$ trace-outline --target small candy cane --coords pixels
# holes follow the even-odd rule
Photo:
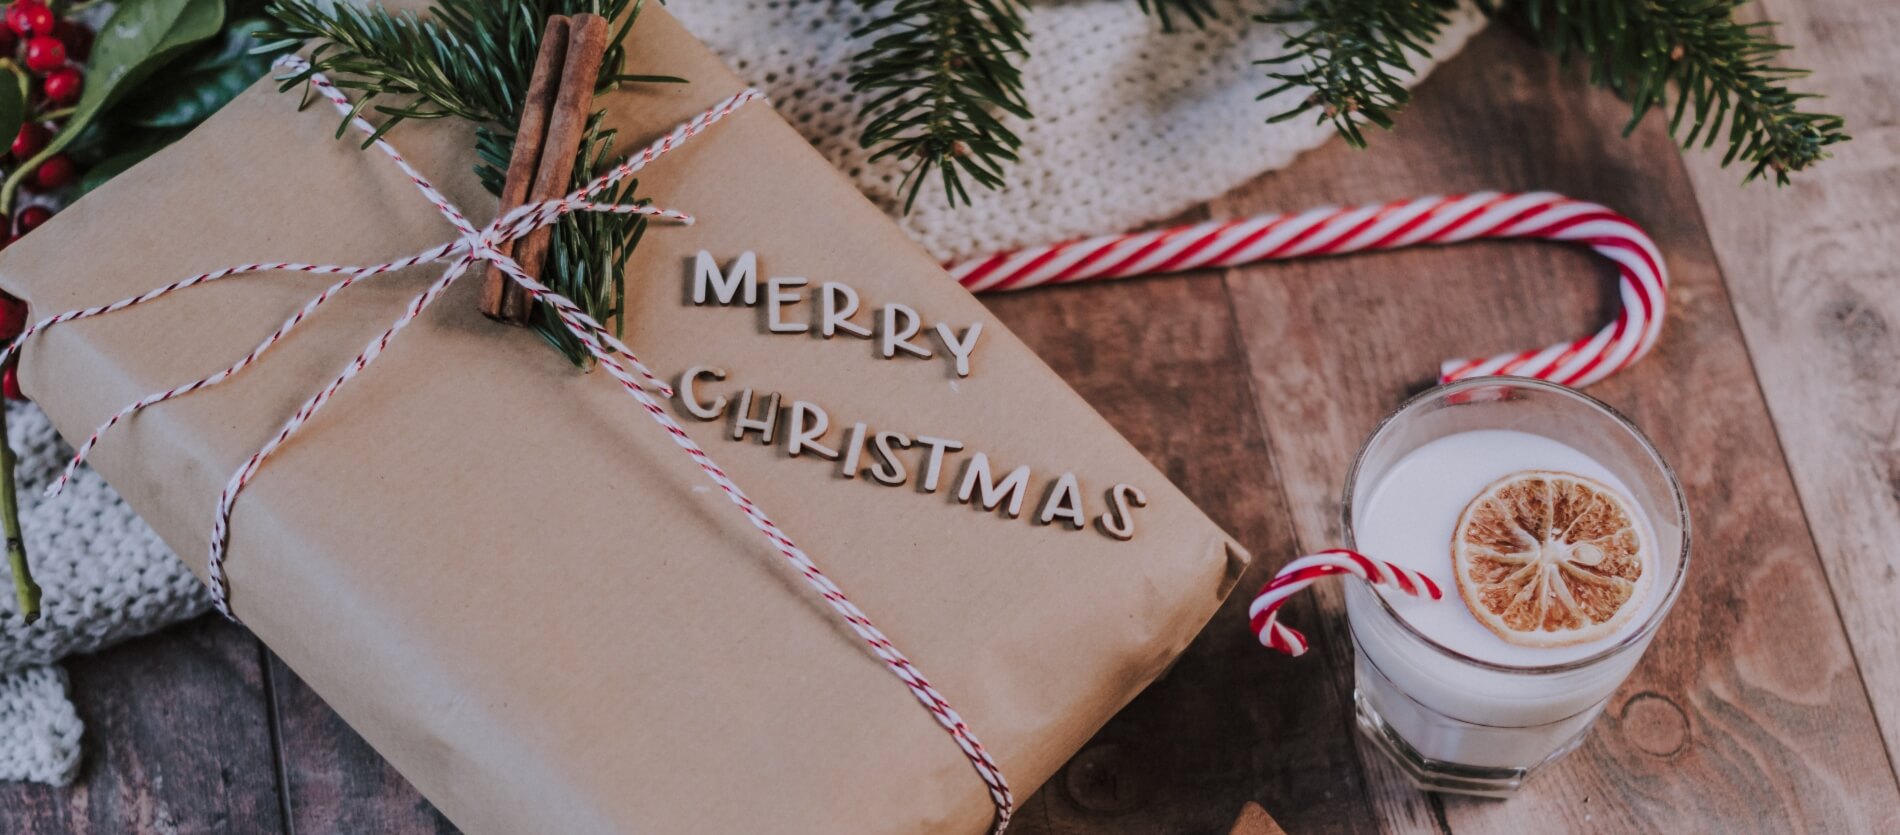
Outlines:
[[[1337,574],[1350,574],[1374,585],[1390,585],[1410,595],[1439,600],[1444,596],[1442,590],[1428,576],[1388,562],[1374,560],[1354,551],[1343,549],[1332,549],[1294,560],[1282,568],[1259,592],[1252,603],[1249,612],[1251,628],[1263,645],[1296,657],[1305,653],[1310,645],[1301,633],[1278,621],[1278,611],[1291,596],[1311,585],[1321,577]]]

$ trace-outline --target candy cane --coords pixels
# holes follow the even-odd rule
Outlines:
[[[1216,221],[1136,233],[1102,236],[1006,252],[947,264],[946,269],[972,292],[994,292],[1057,284],[1234,266],[1265,261],[1487,239],[1524,238],[1583,243],[1618,264],[1622,308],[1615,320],[1589,336],[1533,350],[1445,361],[1439,371],[1440,382],[1498,374],[1530,376],[1580,388],[1619,371],[1648,352],[1657,340],[1666,311],[1667,272],[1657,246],[1636,224],[1606,207],[1548,192],[1520,193],[1481,192],[1476,194],[1426,197],[1372,206],[1316,209],[1293,215],[1273,214],[1226,222]]]
[[[1427,575],[1387,562],[1374,560],[1354,551],[1342,549],[1332,549],[1291,561],[1262,587],[1249,608],[1250,626],[1263,645],[1296,657],[1305,653],[1309,645],[1304,635],[1278,621],[1278,612],[1290,597],[1326,575],[1349,574],[1375,585],[1390,585],[1409,595],[1441,600],[1443,591]]]

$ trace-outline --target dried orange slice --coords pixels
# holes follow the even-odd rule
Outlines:
[[[1498,480],[1469,502],[1461,515],[1453,536],[1452,549],[1456,580],[1465,603],[1479,621],[1507,642],[1530,647],[1557,647],[1597,640],[1612,633],[1634,614],[1651,580],[1648,546],[1628,500],[1604,484],[1569,473],[1554,471],[1523,471]]]

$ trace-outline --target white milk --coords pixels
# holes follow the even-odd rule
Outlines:
[[[1600,653],[1636,633],[1663,602],[1677,567],[1677,554],[1661,554],[1647,514],[1621,480],[1591,457],[1561,442],[1521,431],[1488,429],[1453,434],[1430,441],[1402,457],[1369,490],[1354,514],[1354,538],[1359,552],[1427,574],[1446,592],[1443,600],[1433,601],[1349,583],[1348,609],[1357,645],[1359,694],[1397,735],[1426,759],[1486,768],[1527,769],[1569,750],[1642,654],[1641,645],[1579,669],[1557,672],[1528,670],[1580,660]],[[1599,640],[1558,648],[1523,647],[1505,642],[1473,617],[1459,594],[1449,551],[1457,521],[1468,502],[1501,477],[1525,470],[1557,470],[1593,479],[1619,491],[1635,511],[1650,576],[1636,612],[1616,632]],[[1380,594],[1407,623],[1430,640],[1460,655],[1525,671],[1502,671],[1466,663],[1426,645],[1391,621],[1372,595]]]

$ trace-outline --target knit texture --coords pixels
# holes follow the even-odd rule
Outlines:
[[[82,725],[67,695],[67,680],[64,671],[55,666],[43,665],[20,670],[0,679],[0,779],[33,781],[58,785],[69,784],[78,771]]]
[[[1053,0],[1033,3],[1026,17],[1029,57],[1024,66],[1024,94],[1035,119],[1005,119],[1022,140],[1021,161],[1007,166],[1008,187],[997,192],[971,186],[972,206],[950,209],[934,179],[899,223],[940,260],[1125,230],[1179,213],[1277,167],[1334,134],[1310,115],[1272,125],[1265,120],[1302,102],[1311,90],[1293,89],[1261,102],[1255,96],[1276,85],[1254,61],[1283,53],[1283,29],[1252,23],[1244,6],[1216,4],[1223,15],[1201,30],[1189,26],[1167,34],[1131,0]],[[767,92],[780,112],[868,196],[893,213],[903,205],[898,189],[907,161],[888,159],[870,163],[873,150],[859,148],[858,97],[849,88],[850,58],[867,45],[849,35],[869,17],[854,0],[699,0],[668,5],[668,11],[730,62],[746,82]],[[1467,5],[1431,47],[1432,58],[1415,62],[1422,74],[1456,51],[1482,26],[1483,18]],[[1286,208],[1306,208],[1326,201],[1325,195],[1294,195]]]
[[[1046,0],[1026,14],[1030,41],[1024,92],[1036,118],[1007,120],[1025,143],[1002,191],[972,190],[973,205],[950,210],[934,180],[899,224],[940,260],[1136,227],[1172,216],[1289,161],[1332,136],[1332,128],[1305,117],[1276,125],[1265,121],[1308,95],[1297,89],[1263,102],[1254,97],[1273,84],[1252,61],[1280,53],[1285,38],[1279,29],[1251,23],[1237,6],[1206,27],[1167,34],[1131,0]],[[0,779],[68,783],[77,768],[80,727],[59,670],[44,665],[68,654],[91,651],[207,611],[210,598],[189,572],[90,467],[81,470],[62,496],[48,501],[39,495],[71,454],[39,410],[28,405],[9,404],[9,437],[20,458],[18,473],[25,534],[36,577],[45,589],[42,620],[23,626],[10,594],[0,595]],[[697,0],[668,7],[686,27],[724,56],[747,82],[769,93],[777,110],[874,201],[898,215],[903,160],[869,161],[873,151],[858,147],[858,99],[847,82],[852,57],[866,45],[849,36],[868,17],[854,0]],[[1421,74],[1456,51],[1483,23],[1469,7],[1459,13],[1419,65]],[[1292,195],[1285,208],[1305,208],[1325,200],[1323,195]]]
[[[41,666],[70,654],[92,651],[204,612],[210,601],[201,584],[94,470],[82,467],[61,497],[47,500],[42,494],[72,454],[41,411],[30,404],[8,403],[8,440],[20,459],[16,471],[23,532],[36,579],[43,588],[42,617],[32,625],[24,625],[9,587],[0,594],[0,711],[0,779],[69,782],[78,762],[79,723],[66,696],[65,676],[57,668]]]

